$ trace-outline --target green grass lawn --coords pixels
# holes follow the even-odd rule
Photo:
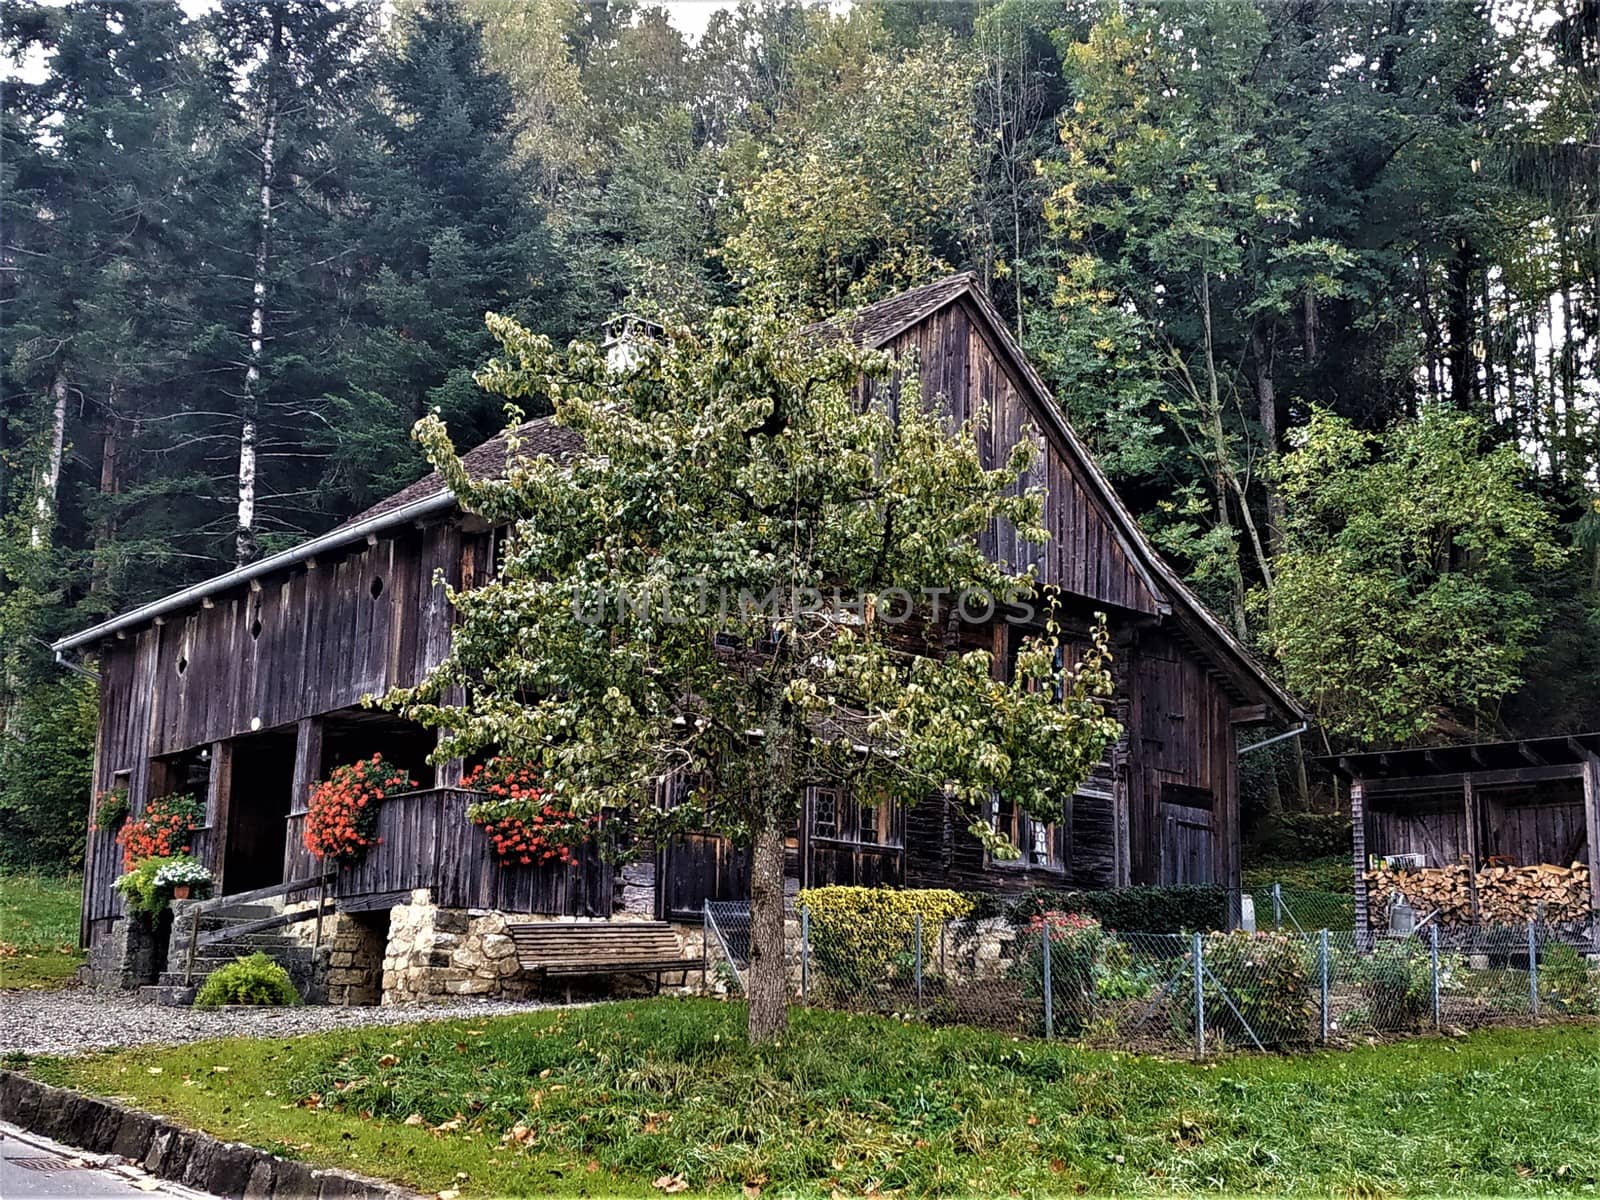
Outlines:
[[[742,1005],[663,999],[462,1022],[126,1051],[74,1060],[35,1060],[39,1077],[134,1102],[220,1135],[392,1178],[428,1192],[458,1186],[464,1195],[660,1195],[667,1184],[734,1195],[747,1183],[770,1196],[1257,1192],[1347,1196],[1588,1192],[1600,1185],[1600,1027],[1590,1024],[1488,1032],[1292,1058],[1251,1056],[1202,1065],[1098,1052],[961,1028],[931,1029],[878,1018],[799,1010],[784,1045],[753,1049],[744,1044]]]
[[[82,879],[76,876],[63,877],[32,874],[0,874],[0,988],[39,988],[59,986],[69,981],[83,959],[78,947]]]

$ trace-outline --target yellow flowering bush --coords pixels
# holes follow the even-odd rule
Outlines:
[[[827,886],[801,890],[797,902],[809,912],[811,954],[818,970],[830,982],[854,988],[887,982],[896,975],[908,973],[915,954],[915,930],[918,913],[922,916],[924,970],[934,964],[939,931],[945,922],[967,917],[973,909],[971,900],[949,889],[918,889],[900,890],[847,886]]]

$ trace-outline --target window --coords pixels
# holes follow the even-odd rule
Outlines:
[[[812,788],[809,810],[809,834],[814,839],[874,846],[893,847],[899,845],[894,801],[874,797],[862,799],[849,790],[834,786]]]
[[[997,795],[991,800],[990,826],[997,832],[1003,834],[1020,853],[1020,858],[1005,860],[991,859],[991,865],[1007,868],[1030,868],[1048,870],[1062,870],[1064,866],[1059,852],[1058,823],[1035,820],[1007,800]]]
[[[816,836],[825,837],[838,837],[838,793],[831,789],[817,789],[815,793],[813,824],[813,831]]]

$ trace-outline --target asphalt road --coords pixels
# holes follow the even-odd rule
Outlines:
[[[4,1200],[52,1200],[56,1198],[147,1197],[186,1200],[210,1200],[210,1196],[151,1176],[110,1156],[89,1155],[0,1121],[0,1197]]]

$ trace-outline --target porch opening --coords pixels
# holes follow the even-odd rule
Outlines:
[[[407,772],[420,789],[435,787],[435,768],[426,761],[436,742],[434,733],[423,726],[390,713],[360,709],[348,709],[329,713],[323,718],[321,765],[317,778],[325,779],[334,768],[370,758],[376,753]]]
[[[292,796],[295,752],[295,731],[292,726],[244,736],[230,743],[229,795],[223,857],[222,894],[237,894],[282,883],[287,820]]]

